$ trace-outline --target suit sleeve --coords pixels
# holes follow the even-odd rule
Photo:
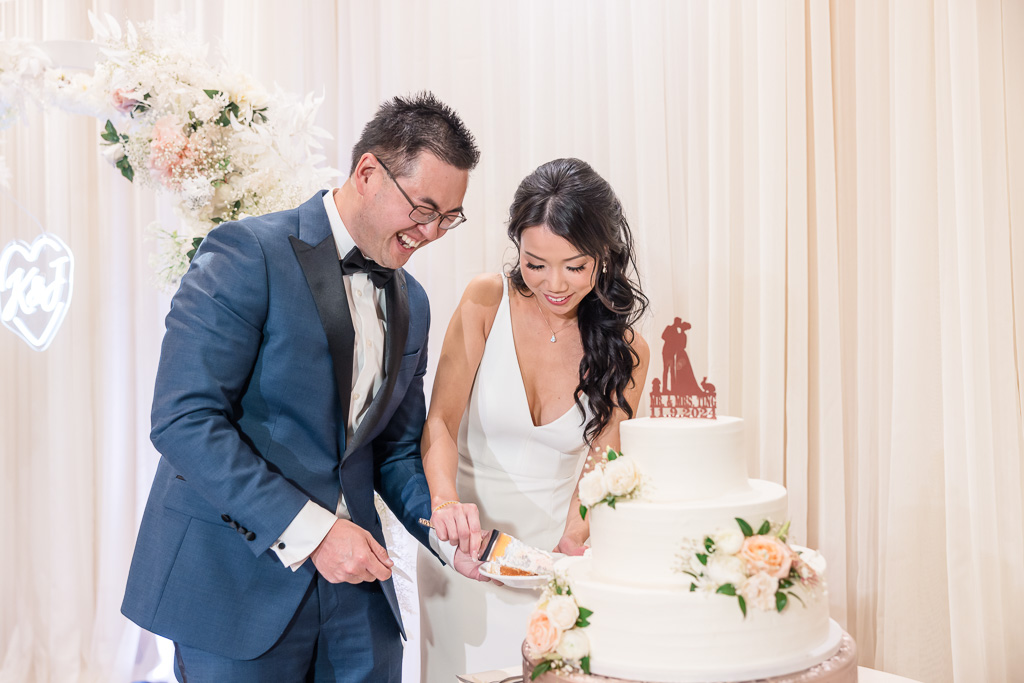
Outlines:
[[[172,303],[168,314],[157,375],[152,414],[151,441],[166,460],[217,512],[247,525],[250,549],[257,555],[266,550],[307,502],[309,497],[268,466],[237,427],[241,398],[250,384],[261,346],[270,295],[265,258],[259,240],[244,223],[229,223],[214,229],[204,240]]]

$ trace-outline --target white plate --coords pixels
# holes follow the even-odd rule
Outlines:
[[[500,582],[506,586],[511,588],[528,589],[539,589],[545,587],[549,581],[548,577],[540,575],[522,576],[512,576],[502,575],[498,573],[498,568],[490,563],[481,566],[480,572],[482,575]]]

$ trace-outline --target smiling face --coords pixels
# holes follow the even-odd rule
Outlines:
[[[522,277],[526,285],[536,296],[539,303],[550,312],[560,317],[573,316],[582,299],[594,288],[596,265],[595,258],[582,253],[567,240],[554,234],[544,224],[523,229],[520,240],[520,260]]]
[[[350,179],[362,198],[361,207],[356,216],[345,221],[353,239],[365,256],[388,268],[402,267],[415,251],[438,239],[448,232],[439,228],[437,219],[426,225],[417,224],[409,216],[412,207],[397,185],[372,154],[363,155]],[[429,152],[421,152],[411,166],[410,174],[397,177],[397,182],[413,202],[445,213],[460,212],[468,183],[468,172],[445,163]]]

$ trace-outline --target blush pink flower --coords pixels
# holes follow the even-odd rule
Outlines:
[[[154,125],[150,147],[149,167],[155,178],[166,185],[172,184],[176,172],[184,166],[189,160],[188,145],[189,139],[182,131],[182,127],[175,116],[165,116],[158,120]]]
[[[129,114],[137,105],[141,104],[141,101],[133,97],[131,91],[125,91],[124,89],[118,88],[111,93],[111,100],[112,104],[117,111],[123,114]]]
[[[556,627],[548,614],[543,610],[537,610],[531,615],[528,625],[526,639],[533,650],[538,654],[548,654],[555,650],[561,639],[561,631]]]
[[[774,536],[757,535],[746,538],[740,551],[739,556],[746,561],[752,572],[765,572],[774,578],[779,579],[785,578],[789,574],[793,559],[793,553],[787,545]]]

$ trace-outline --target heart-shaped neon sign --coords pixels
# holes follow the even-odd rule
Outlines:
[[[30,244],[20,240],[9,242],[0,254],[0,322],[19,336],[35,350],[44,351],[51,343],[64,319],[71,301],[73,280],[73,256],[68,247],[55,234],[43,233]]]

